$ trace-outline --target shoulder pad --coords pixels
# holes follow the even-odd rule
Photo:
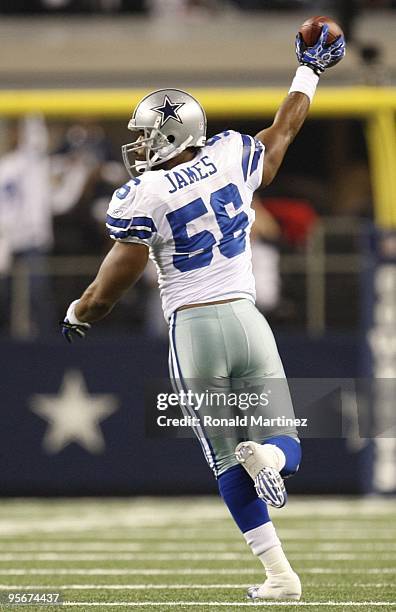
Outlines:
[[[144,195],[144,191],[141,179],[132,179],[115,191],[107,211],[106,224],[112,239],[140,242],[150,245],[157,230],[151,212],[148,208],[147,199]]]
[[[212,146],[216,144],[217,142],[232,139],[238,133],[233,130],[227,130],[215,135],[207,140],[205,146]]]

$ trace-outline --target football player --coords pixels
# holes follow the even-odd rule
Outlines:
[[[206,115],[199,102],[186,92],[176,89],[165,89],[149,94],[137,106],[127,127],[136,135],[132,143],[123,146],[123,159],[132,179],[115,192],[108,208],[107,227],[115,243],[103,262],[95,279],[79,299],[72,302],[62,323],[62,332],[69,342],[75,336],[83,337],[91,324],[108,314],[122,295],[141,275],[150,256],[156,264],[163,307],[170,329],[170,374],[177,388],[186,390],[188,381],[217,380],[225,387],[245,378],[286,380],[272,332],[265,319],[256,309],[249,234],[254,218],[251,204],[253,192],[259,187],[268,185],[275,177],[287,150],[307,116],[321,73],[341,60],[346,50],[343,37],[327,45],[328,27],[324,26],[317,44],[308,48],[299,34],[296,41],[296,52],[299,65],[288,95],[277,112],[273,124],[253,137],[233,131],[226,131],[206,140]],[[251,599],[282,600],[300,600],[301,581],[288,562],[268,513],[268,505],[281,507],[287,502],[283,479],[297,471],[301,457],[300,444],[294,427],[265,431],[261,428],[245,433],[236,428],[234,435],[213,435],[198,424],[194,430],[218,482],[220,493],[252,551],[262,562],[267,576],[264,584],[250,588],[248,594]],[[193,408],[185,404],[182,408],[187,414]]]

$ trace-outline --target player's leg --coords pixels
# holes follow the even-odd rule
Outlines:
[[[251,478],[239,464],[230,468],[218,477],[218,481],[220,493],[230,512],[254,555],[258,557],[265,569],[266,579],[262,585],[250,587],[248,591],[248,596],[253,599],[283,600],[281,599],[299,600],[301,596],[301,584],[298,576],[293,570],[288,561],[269,515],[266,503],[258,498]]]
[[[220,327],[218,314],[215,306],[204,306],[177,312],[173,315],[170,324],[170,343],[169,364],[170,374],[174,388],[179,392],[184,391],[199,395],[203,393],[229,392],[230,385],[223,338]],[[233,437],[223,435],[219,428],[205,427],[204,422],[204,414],[210,414],[211,408],[208,404],[201,405],[198,411],[196,404],[187,402],[182,407],[183,413],[200,418],[200,424],[194,428],[194,432],[200,443],[206,459],[216,478],[219,472],[230,458],[235,460],[235,441]],[[219,416],[217,407],[214,415]]]
[[[298,469],[301,458],[301,448],[294,423],[294,411],[287,381],[273,334],[266,320],[252,304],[247,304],[249,312],[238,312],[239,319],[248,340],[250,352],[248,367],[242,374],[242,380],[259,395],[263,394],[268,401],[251,408],[252,419],[248,423],[245,437],[236,447],[236,459],[253,479],[258,496],[272,506],[280,508],[288,501],[283,479],[293,475]]]
[[[177,383],[198,386],[213,378],[224,381],[231,376],[232,369],[236,375],[243,376],[250,358],[251,351],[245,329],[247,323],[257,312],[252,304],[244,300],[230,304],[213,307],[204,307],[183,311],[172,319],[170,334],[171,339],[170,362],[171,375]],[[237,461],[235,454],[235,446],[242,439],[236,435],[223,437],[209,434],[201,429],[195,432],[199,438],[207,460],[219,482],[220,492],[234,519],[252,550],[260,559],[265,567],[268,579],[263,586],[250,592],[251,597],[257,596],[269,599],[299,599],[301,592],[300,582],[288,563],[268,514],[267,505],[257,497],[253,481]],[[261,362],[267,362],[271,355],[271,346],[266,357],[262,357]]]
[[[277,489],[274,485],[274,480],[284,492],[283,478],[291,475],[297,471],[301,457],[301,451],[295,428],[275,425],[267,428],[256,426],[247,428],[246,437],[242,442],[249,450],[253,446],[252,461],[246,461],[251,472],[256,467],[254,476],[260,476],[261,481],[257,484],[244,463],[239,462],[237,456],[233,458],[235,463],[225,472],[219,475],[219,485],[222,495],[242,532],[253,553],[258,556],[265,568],[267,579],[263,585],[249,589],[248,595],[252,598],[273,599],[301,599],[301,584],[297,575],[290,566],[269,516],[265,517],[261,507],[256,505],[254,518],[254,497],[260,501],[265,499],[278,506]],[[266,321],[250,302],[235,302],[233,306],[239,325],[242,329],[249,349],[249,357],[245,366],[241,360],[233,372],[248,388],[257,387],[272,391],[270,404],[255,410],[256,418],[262,411],[262,416],[273,417],[279,416],[294,417],[290,396],[283,368],[272,333]],[[237,345],[228,347],[228,353],[237,353]],[[245,507],[241,510],[240,501],[242,497],[245,501]],[[253,510],[252,515],[246,515],[246,511],[249,507]],[[268,506],[263,503],[266,513]]]

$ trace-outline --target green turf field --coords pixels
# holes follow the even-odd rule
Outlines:
[[[30,591],[61,592],[65,602],[63,606],[19,606],[2,603],[0,609],[13,611],[30,609],[34,611],[67,610],[120,610],[124,608],[139,608],[160,611],[246,610],[247,606],[268,607],[274,610],[292,610],[298,607],[321,611],[374,610],[396,610],[396,501],[375,499],[351,500],[292,498],[285,509],[272,512],[272,516],[290,560],[303,581],[303,601],[295,604],[264,603],[256,604],[245,600],[246,586],[262,582],[263,576],[259,561],[252,556],[222,504],[217,498],[140,498],[128,500],[33,500],[1,501],[0,508],[0,593],[4,601],[8,591]]]

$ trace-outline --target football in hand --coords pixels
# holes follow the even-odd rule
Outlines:
[[[300,27],[299,31],[306,45],[310,47],[316,44],[321,33],[323,25],[327,24],[329,27],[329,32],[327,38],[327,44],[331,44],[341,35],[343,35],[343,31],[340,27],[334,20],[327,16],[315,16],[306,20]]]

